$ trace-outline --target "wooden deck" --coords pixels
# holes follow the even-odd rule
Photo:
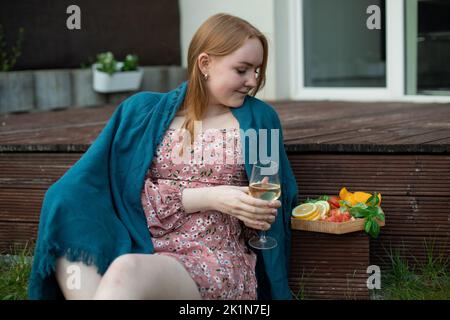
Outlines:
[[[323,194],[337,194],[343,185],[350,190],[378,191],[382,193],[386,222],[378,239],[372,241],[362,232],[343,235],[319,234],[295,230],[293,234],[290,284],[295,294],[303,287],[306,298],[348,298],[366,299],[370,296],[366,285],[368,264],[377,264],[385,271],[389,266],[389,255],[396,250],[414,266],[426,262],[427,248],[434,244],[434,254],[450,255],[450,104],[322,102],[273,102],[282,122],[286,147],[298,183],[300,201]],[[8,250],[13,243],[23,243],[35,239],[42,198],[47,188],[78,160],[102,129],[117,106],[106,106],[63,110],[43,113],[11,114],[0,117],[0,250]]]
[[[373,103],[339,102],[280,102],[271,102],[278,112],[284,129],[285,143],[290,151],[325,152],[376,152],[397,153],[401,152],[436,153],[450,153],[450,104]],[[65,145],[73,151],[82,151],[93,141],[115,109],[116,105],[70,109],[49,112],[0,115],[0,151],[53,150],[60,145]]]

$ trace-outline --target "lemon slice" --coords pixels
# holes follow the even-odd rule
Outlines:
[[[315,214],[305,220],[314,221],[319,220],[321,218],[321,214],[318,206],[317,205],[318,209]]]
[[[317,201],[316,204],[319,203],[323,204],[326,208],[328,214],[328,211],[330,211],[330,205],[328,201],[322,200],[321,201]]]
[[[319,216],[318,214],[319,218],[325,218],[328,212],[330,207],[329,206],[328,202],[324,201],[317,201],[319,202],[315,202],[316,207],[317,205]]]
[[[292,214],[293,217],[295,218],[307,220],[313,217],[317,214],[318,209],[316,205],[312,203],[306,203],[299,205],[293,209]]]

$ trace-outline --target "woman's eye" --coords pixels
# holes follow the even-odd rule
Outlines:
[[[236,69],[237,73],[241,75],[245,74],[248,71],[245,69]],[[255,69],[255,77],[258,78],[260,70],[259,68],[257,69]]]

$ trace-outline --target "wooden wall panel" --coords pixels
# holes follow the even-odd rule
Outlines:
[[[308,299],[369,299],[369,292],[366,284],[367,278],[366,271],[370,261],[369,250],[369,239],[364,233],[360,232],[342,235],[334,235],[293,230],[290,273],[289,282],[294,295],[299,296],[299,290],[303,290],[304,297]]]
[[[379,239],[370,239],[362,232],[340,235],[330,235],[293,230],[291,273],[289,279],[293,292],[297,294],[302,282],[306,298],[331,299],[369,299],[366,270],[370,264],[378,264],[384,272],[389,266],[391,248],[400,250],[400,255],[408,260],[412,267],[418,267],[427,260],[426,243],[434,245],[436,254],[449,256],[450,208],[450,155],[424,155],[368,154],[364,155],[342,154],[289,154],[289,158],[298,184],[300,201],[323,194],[337,194],[343,185],[351,191],[362,190],[370,192],[377,191],[382,193],[382,206],[386,214],[386,226],[382,228]],[[83,153],[14,153],[6,152],[0,154],[0,250],[6,252],[16,243],[22,244],[35,240],[42,199],[48,187],[79,159]]]
[[[426,262],[427,256],[427,250],[423,243],[434,244],[436,254],[450,256],[450,155],[402,154],[291,154],[289,158],[299,187],[299,198],[300,202],[308,198],[313,198],[323,194],[338,194],[341,187],[346,187],[351,191],[382,192],[382,207],[386,216],[386,226],[382,228],[379,238],[370,240],[370,258],[371,264],[378,264],[386,271],[390,265],[391,248],[400,250],[400,254],[408,260],[412,268],[418,268]]]
[[[36,239],[40,212],[43,198],[48,188],[60,177],[83,155],[79,153],[0,153],[0,252],[10,252],[14,245],[22,246],[27,243],[33,243]]]

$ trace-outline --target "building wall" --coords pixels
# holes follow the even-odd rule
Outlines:
[[[16,40],[18,30],[21,26],[25,29],[22,54],[13,70],[68,68],[79,68],[82,63],[88,64],[90,58],[95,58],[98,53],[106,51],[112,51],[120,61],[129,53],[134,53],[139,56],[141,65],[153,66],[162,65],[180,65],[180,33],[178,0],[153,1],[143,0],[98,0],[94,1],[86,0],[1,0],[0,13],[0,23],[3,27],[7,41],[12,45]],[[68,5],[77,4],[81,10],[81,30],[69,30],[66,26],[66,21],[69,16],[66,12]]]

